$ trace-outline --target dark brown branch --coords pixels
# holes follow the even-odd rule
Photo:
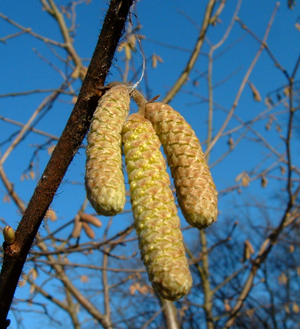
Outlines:
[[[111,0],[96,47],[78,98],[70,117],[48,164],[38,184],[19,225],[16,232],[16,240],[14,244],[10,246],[4,245],[4,257],[0,279],[0,329],[3,329],[7,327],[6,319],[22,269],[31,246],[46,212],[53,199],[57,189],[61,182],[68,167],[81,144],[84,137],[88,129],[90,120],[102,93],[96,90],[96,86],[103,86],[112,62],[115,51],[123,31],[128,13],[133,1]]]

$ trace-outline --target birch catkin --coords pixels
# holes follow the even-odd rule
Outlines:
[[[100,214],[107,216],[112,216],[122,211],[125,204],[125,187],[122,167],[121,144],[121,137],[122,127],[128,114],[130,99],[126,86],[118,85],[111,88],[101,99],[92,119],[88,136],[88,144],[86,152],[87,157],[86,168],[86,178],[85,182],[86,186],[87,196],[95,210]]]
[[[169,177],[166,171],[166,165],[163,157],[160,151],[160,143],[150,122],[138,114],[132,114],[126,122],[123,128],[123,138],[125,158],[130,186],[132,209],[141,252],[142,258],[155,291],[160,294],[163,298],[171,300],[176,300],[187,294],[192,284],[192,279],[189,270],[184,247],[182,234],[180,228],[180,221],[177,215],[177,211],[172,192],[169,186],[170,182]]]
[[[175,185],[178,202],[184,216],[189,224],[200,229],[202,229],[212,224],[217,219],[217,191],[204,155],[199,141],[191,127],[180,114],[167,104],[156,102],[146,104],[145,109],[145,117],[150,120],[163,146],[174,181]]]

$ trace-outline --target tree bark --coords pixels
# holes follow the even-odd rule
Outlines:
[[[16,231],[16,239],[14,243],[9,246],[4,243],[4,256],[2,268],[0,276],[0,329],[7,328],[8,324],[6,319],[26,258],[46,212],[61,182],[68,167],[81,144],[88,129],[91,118],[96,107],[101,94],[97,88],[103,86],[112,62],[115,51],[124,29],[129,10],[133,0],[111,0],[102,28],[98,41],[76,103],[64,130],[37,186],[20,223]]]

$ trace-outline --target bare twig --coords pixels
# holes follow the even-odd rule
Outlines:
[[[0,165],[3,165],[5,161],[14,148],[17,146],[22,139],[24,135],[30,128],[31,123],[32,123],[41,111],[46,107],[51,105],[55,99],[59,96],[60,92],[59,93],[60,87],[59,89],[55,91],[50,95],[46,97],[40,105],[34,112],[28,121],[23,127],[17,136],[8,148],[3,155],[0,160]]]
[[[36,93],[43,93],[54,92],[58,90],[56,89],[34,89],[36,90],[32,90],[21,92],[17,92],[4,94],[0,94],[0,98],[11,97],[15,97],[24,96]],[[68,95],[75,95],[75,93],[61,89],[62,90],[59,90],[60,93]]]
[[[176,307],[173,302],[166,300],[162,298],[160,298],[159,297],[162,308],[164,317],[166,324],[166,329],[180,329],[177,317],[177,311]]]
[[[189,74],[194,66],[198,57],[203,44],[212,15],[213,9],[216,2],[216,0],[209,0],[206,9],[201,29],[196,45],[192,54],[184,70],[174,85],[167,94],[162,101],[163,102],[168,104],[180,89],[185,82],[189,75]]]
[[[279,68],[284,74],[286,76],[289,80],[289,76],[286,70],[282,67],[273,54],[269,48],[266,42],[266,41],[265,37],[264,40],[260,40],[260,38],[256,36],[256,34],[252,31],[237,17],[236,20],[239,24],[240,22],[241,27],[244,29],[251,35],[262,45],[263,45],[269,55],[273,61],[275,65],[275,67]],[[279,7],[279,3],[277,3],[276,6]]]
[[[85,78],[85,74],[84,70],[81,70],[82,66],[82,63],[80,58],[75,50],[73,46],[73,42],[68,29],[64,18],[62,14],[57,7],[54,1],[52,0],[48,0],[49,5],[50,6],[46,7],[49,14],[57,21],[63,37],[65,42],[64,46],[74,62],[75,66],[75,69],[73,73],[73,77],[75,78],[79,76],[82,80]],[[43,4],[46,2],[42,0]]]
[[[150,325],[152,321],[154,321],[157,316],[159,316],[159,315],[163,310],[164,307],[160,308],[156,313],[155,311],[154,315],[145,323],[144,324],[141,328],[141,329],[145,329]]]
[[[40,40],[46,43],[49,43],[53,45],[58,46],[63,48],[64,46],[64,44],[50,39],[42,36],[32,31],[31,28],[26,28],[22,26],[6,16],[1,13],[0,14],[0,18],[1,18],[9,23],[22,31],[22,32],[27,33]]]
[[[280,234],[285,226],[288,220],[290,225],[297,217],[293,216],[293,214],[290,214],[291,207],[288,205],[279,225],[271,232],[266,240],[262,244],[257,256],[253,261],[250,272],[244,285],[235,304],[230,313],[229,318],[223,328],[224,329],[230,328],[234,323],[239,311],[243,305],[245,300],[252,288],[254,279],[258,270],[269,254],[276,243]]]
[[[205,155],[209,154],[209,153],[222,134],[227,125],[231,118],[237,106],[242,93],[250,75],[261,54],[265,47],[265,43],[269,34],[272,25],[278,8],[278,4],[277,4],[269,22],[265,35],[259,50],[258,51],[250,66],[245,75],[238,91],[236,97],[228,115],[219,131],[218,132],[211,142],[207,149],[205,153]]]
[[[74,329],[80,329],[81,327],[77,314],[76,309],[76,305],[73,300],[72,296],[68,289],[65,289],[66,297],[66,298],[68,305],[66,308],[67,312],[69,313],[72,320],[73,325]]]
[[[240,0],[237,5],[234,13],[230,23],[225,33],[220,41],[216,44],[212,46],[210,50],[208,55],[209,59],[208,68],[208,103],[209,107],[208,116],[208,125],[207,142],[207,147],[209,147],[212,138],[213,120],[213,90],[212,79],[213,59],[213,55],[215,50],[217,49],[224,43],[233,27],[235,20],[236,17],[239,11],[241,3],[241,0]],[[209,162],[209,153],[207,153],[206,156],[207,162]],[[222,5],[224,5],[223,2]]]

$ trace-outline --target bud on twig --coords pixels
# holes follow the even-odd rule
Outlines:
[[[10,226],[5,226],[3,230],[4,241],[5,241],[7,245],[10,245],[14,243],[15,239],[15,233],[12,227]]]

